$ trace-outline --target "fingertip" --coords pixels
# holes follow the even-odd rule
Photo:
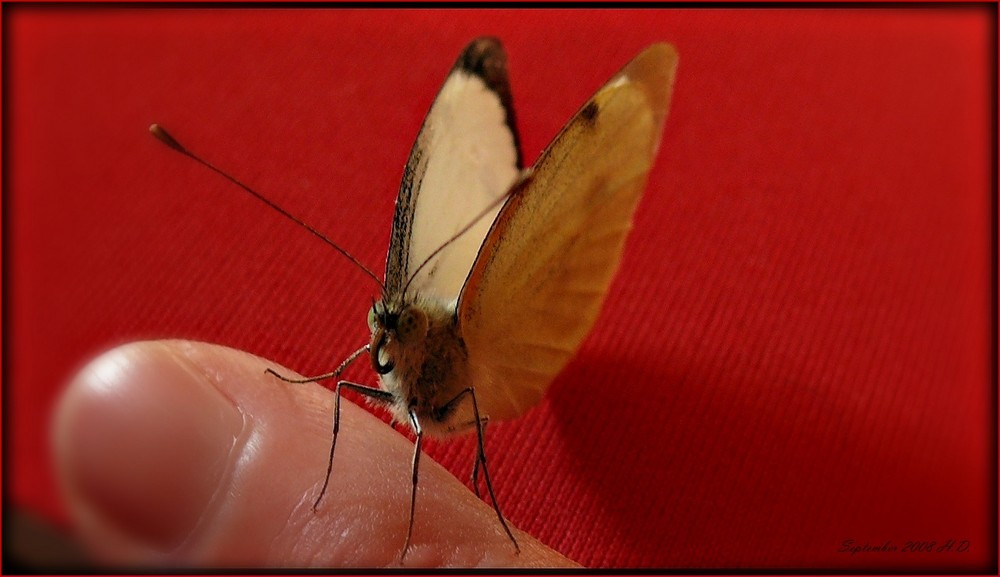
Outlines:
[[[106,563],[136,566],[183,567],[399,567],[409,516],[411,441],[351,402],[342,403],[341,430],[329,488],[316,510],[313,505],[325,478],[331,441],[333,394],[321,386],[283,383],[264,371],[271,368],[294,378],[295,373],[252,355],[218,346],[184,341],[133,343],[106,353],[80,372],[61,401],[55,420],[54,449],[63,491],[87,543]],[[422,459],[412,545],[403,564],[408,567],[563,567],[576,565],[515,528],[521,551],[518,555],[491,508],[425,455]]]
[[[178,547],[194,529],[226,472],[227,455],[233,450],[243,425],[243,416],[233,404],[197,374],[197,368],[182,361],[172,347],[163,343],[147,342],[125,345],[99,357],[76,375],[57,408],[53,436],[56,469],[69,507],[84,528],[84,536],[98,537],[90,542],[102,557],[111,543],[115,554],[128,560]]]

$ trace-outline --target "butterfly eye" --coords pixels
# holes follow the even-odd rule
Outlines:
[[[428,328],[428,320],[426,314],[422,311],[413,307],[409,307],[402,312],[398,319],[396,333],[401,342],[413,342],[425,338]]]
[[[368,315],[367,322],[370,330],[373,332],[378,328],[378,314],[374,304],[373,307],[369,310]]]

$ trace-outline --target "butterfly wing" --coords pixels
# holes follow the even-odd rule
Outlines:
[[[444,301],[453,301],[457,298],[483,240],[500,208],[501,200],[519,174],[522,166],[506,68],[506,55],[498,39],[480,38],[471,42],[460,55],[432,105],[411,152],[396,203],[386,270],[386,291],[400,299],[411,274],[417,273],[408,290],[409,296],[416,292],[437,297]],[[482,216],[473,226],[421,268],[425,260],[463,228],[470,224],[477,215]]]
[[[513,418],[538,402],[550,382],[570,359],[595,322],[622,255],[627,233],[656,155],[671,96],[678,55],[672,46],[657,43],[643,51],[592,97],[545,150],[530,173],[516,185],[489,232],[461,293],[458,316],[480,407],[493,419]]]

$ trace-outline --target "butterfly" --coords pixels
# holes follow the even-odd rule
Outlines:
[[[228,175],[223,175],[334,246],[377,282],[382,290],[367,315],[372,338],[331,373],[297,380],[268,372],[290,383],[337,379],[346,367],[366,353],[381,382],[378,388],[342,380],[336,383],[333,434],[325,481],[313,507],[317,508],[329,484],[340,426],[341,393],[348,388],[389,409],[395,422],[407,423],[415,435],[408,527],[400,559],[411,547],[421,447],[425,435],[446,436],[475,430],[478,441],[471,482],[478,496],[481,471],[499,523],[518,552],[520,548],[496,501],[483,444],[486,422],[517,417],[539,402],[550,383],[570,360],[595,323],[621,259],[626,239],[658,150],[671,99],[678,58],[675,48],[662,42],[648,47],[612,77],[569,121],[530,169],[523,168],[504,50],[499,40],[486,37],[473,40],[460,54],[433,103],[411,151],[396,202],[384,281],[332,241]],[[218,169],[188,152],[156,124],[150,130],[170,146],[221,173]]]

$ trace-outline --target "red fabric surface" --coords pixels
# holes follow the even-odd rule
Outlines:
[[[92,355],[130,339],[177,337],[222,343],[272,358],[307,375],[327,371],[367,338],[365,318],[375,287],[331,250],[221,179],[152,140],[145,130],[154,121],[330,236],[378,271],[384,263],[394,198],[410,146],[442,79],[465,42],[478,35],[495,34],[506,43],[525,157],[530,162],[597,87],[644,46],[661,39],[675,43],[681,55],[676,91],[662,149],[611,295],[596,329],[538,407],[518,421],[491,425],[487,446],[499,498],[512,522],[586,566],[974,569],[995,561],[995,428],[990,376],[990,72],[995,12],[987,9],[701,11],[251,11],[38,9],[7,10],[8,191],[7,479],[12,500],[64,522],[47,450],[49,413],[66,379]],[[915,540],[969,540],[967,553],[842,553],[847,539],[877,545]],[[472,465],[472,441],[432,442],[427,451],[464,480]]]

